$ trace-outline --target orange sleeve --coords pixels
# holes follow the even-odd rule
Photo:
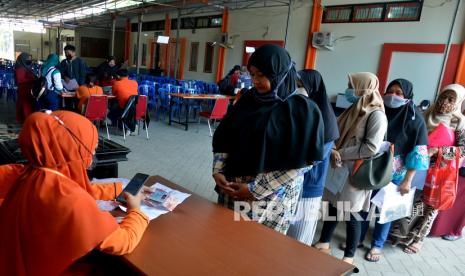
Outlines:
[[[115,182],[111,183],[95,183],[91,185],[94,198],[98,200],[112,200],[116,198],[122,191],[122,183],[120,182]]]
[[[133,251],[140,241],[149,223],[149,218],[138,209],[134,209],[129,211],[127,215],[119,226],[118,229],[108,236],[103,242],[98,245],[97,249],[106,253],[116,255],[122,255],[130,253]]]

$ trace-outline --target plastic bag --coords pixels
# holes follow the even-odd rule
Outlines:
[[[413,202],[415,192],[415,188],[410,189],[408,194],[401,195],[398,190],[398,186],[391,182],[386,186],[379,190],[377,194],[370,201],[379,208],[379,219],[378,223],[382,224],[396,220],[402,218],[410,216],[412,212]]]
[[[440,148],[438,154],[435,166],[430,168],[428,171],[425,184],[423,190],[423,202],[428,205],[438,210],[446,210],[452,207],[455,201],[457,194],[458,173],[460,160],[460,150],[456,147],[456,158],[453,160],[444,160],[443,155],[442,148]]]

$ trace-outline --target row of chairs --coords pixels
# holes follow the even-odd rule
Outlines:
[[[100,123],[103,121],[105,124],[107,135],[107,137],[110,141],[110,136],[107,122],[108,102],[108,97],[105,95],[91,95],[88,100],[85,111],[84,116],[94,123],[98,123],[98,127],[100,127]],[[147,104],[148,100],[147,96],[139,96],[136,106],[135,119],[138,125],[138,135],[140,132],[140,124],[143,119],[146,132],[146,138],[149,139],[149,135],[148,130],[146,119],[147,113]],[[126,141],[126,131],[124,123],[122,124],[123,130],[123,137]]]

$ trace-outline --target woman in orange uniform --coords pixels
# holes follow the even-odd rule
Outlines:
[[[67,111],[57,111],[49,114],[37,112],[30,115],[25,122],[19,137],[21,152],[28,162],[25,166],[12,165],[0,166],[0,206],[0,234],[2,238],[0,245],[0,275],[57,275],[65,272],[72,273],[73,265],[79,259],[94,249],[116,255],[129,254],[138,244],[149,222],[148,218],[139,209],[140,203],[144,196],[141,192],[135,196],[126,193],[128,204],[128,214],[119,225],[110,213],[99,210],[96,204],[96,199],[110,200],[115,198],[122,190],[121,183],[102,185],[90,184],[85,170],[91,166],[98,141],[98,134],[95,126],[83,116]]]
[[[97,78],[95,74],[87,74],[86,77],[85,84],[80,86],[77,90],[76,95],[77,99],[79,100],[78,107],[78,111],[82,114],[84,114],[85,110],[85,104],[86,106],[88,100],[91,95],[103,95],[103,91],[102,87],[95,85]]]

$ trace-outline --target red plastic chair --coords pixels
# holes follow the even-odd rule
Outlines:
[[[215,104],[211,112],[206,111],[204,112],[200,112],[199,115],[199,124],[200,122],[200,118],[206,118],[208,123],[210,134],[211,137],[212,135],[212,129],[210,124],[210,120],[214,120],[214,121],[223,119],[223,118],[227,112],[228,107],[229,103],[229,98],[220,98],[215,101]]]
[[[110,139],[107,122],[106,123],[107,113],[108,100],[107,96],[103,95],[91,95],[88,100],[84,116],[93,122],[97,121],[98,123],[98,127],[100,127],[100,122],[104,120],[106,128],[107,133],[107,137],[110,141]]]
[[[147,125],[146,120],[148,101],[148,97],[144,95],[140,95],[142,96],[139,96],[138,101],[136,105],[136,110],[135,119],[138,123],[138,135],[140,132],[140,121],[142,120],[144,121],[144,125],[146,132],[146,136],[148,140],[149,138],[148,129]]]

